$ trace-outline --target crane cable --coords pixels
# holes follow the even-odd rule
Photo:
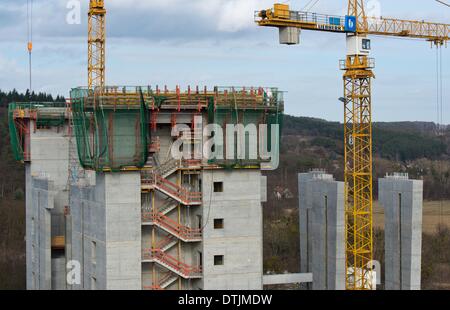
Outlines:
[[[27,38],[28,42],[27,46],[29,58],[29,88],[30,96],[31,98],[32,88],[32,60],[33,38],[33,0],[27,0]]]
[[[438,2],[446,6],[450,7],[450,4],[447,3],[442,0],[435,0]]]
[[[304,8],[301,10],[306,12],[311,10],[320,0],[311,0],[303,7]]]
[[[320,0],[310,0],[303,8],[301,11],[307,12],[311,10]],[[291,1],[292,0],[288,0],[281,2],[281,3],[285,4]]]

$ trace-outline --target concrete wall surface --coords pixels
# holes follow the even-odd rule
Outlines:
[[[263,259],[262,254],[262,236],[261,177],[261,172],[257,170],[235,170],[231,172],[221,171],[203,171],[202,178],[204,232],[203,239],[203,285],[203,289],[220,290],[224,289],[249,290],[262,290]],[[223,192],[214,192],[214,182],[223,182]],[[214,229],[214,219],[223,219],[223,229]],[[223,256],[223,265],[215,265],[214,256]]]

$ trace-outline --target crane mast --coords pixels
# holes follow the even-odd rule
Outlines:
[[[103,89],[105,85],[105,41],[106,37],[105,26],[105,21],[106,11],[104,7],[104,0],[90,0],[90,3],[88,17],[88,87],[93,90],[97,88]]]
[[[287,4],[275,4],[273,8],[256,12],[255,21],[260,26],[279,28],[280,34],[280,44],[299,44],[300,30],[309,30],[342,33],[346,35],[347,45],[346,59],[340,61],[340,69],[343,70],[344,96],[340,99],[344,104],[344,139],[345,143],[344,166],[345,190],[345,216],[346,290],[367,290],[374,289],[372,264],[373,254],[373,224],[372,219],[373,197],[372,122],[372,105],[371,82],[373,77],[374,59],[369,57],[371,43],[367,36],[372,34],[378,35],[415,38],[428,40],[437,46],[445,45],[450,39],[450,25],[435,23],[387,18],[368,18],[365,13],[363,0],[348,0],[348,16],[337,16],[290,10]]]
[[[341,69],[345,71],[343,76],[344,88],[344,140],[345,150],[344,159],[345,165],[344,170],[345,196],[345,220],[346,234],[345,238],[346,250],[346,289],[353,290],[372,289],[372,269],[370,265],[373,259],[373,228],[372,210],[373,206],[372,157],[372,106],[371,81],[374,75],[371,69],[375,66],[368,56],[370,47],[363,44],[370,44],[365,35],[359,32],[367,29],[363,0],[351,0],[349,3],[348,16],[356,16],[356,33],[347,35],[347,54],[345,62]]]

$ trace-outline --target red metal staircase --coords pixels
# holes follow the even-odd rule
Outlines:
[[[173,173],[177,171],[182,167],[182,160],[171,159],[160,165],[155,169],[155,172],[165,178],[169,176]]]
[[[143,250],[143,262],[150,262],[156,264],[169,272],[165,273],[159,273],[155,277],[151,286],[144,286],[144,289],[158,290],[162,290],[167,288],[171,285],[180,277],[187,279],[202,278],[202,271],[200,267],[195,267],[184,263],[167,253],[171,249],[181,241],[186,242],[200,242],[202,239],[202,231],[183,225],[167,216],[181,204],[186,206],[201,205],[202,201],[202,196],[200,192],[192,192],[185,188],[166,179],[168,177],[180,169],[197,169],[201,167],[201,161],[196,161],[170,160],[159,166],[152,171],[143,171],[141,179],[143,192],[147,192],[151,190],[157,190],[167,196],[166,200],[158,203],[157,210],[142,209],[142,223],[156,226],[168,234],[151,247],[153,248]]]
[[[172,235],[176,237],[185,242],[197,242],[202,240],[202,233],[200,229],[194,229],[184,225],[180,224],[161,213],[153,212],[146,213],[142,213],[142,222],[149,222],[157,226]]]
[[[185,205],[200,205],[202,202],[202,196],[200,192],[190,192],[185,188],[174,183],[166,179],[160,175],[154,172],[151,172],[142,174],[142,188],[148,187],[157,189],[161,192],[179,202]]]
[[[172,211],[176,208],[177,208],[178,204],[171,199],[173,198],[168,198],[162,206],[162,207],[159,208],[158,212],[163,214],[166,215]]]
[[[171,159],[159,165],[154,169],[154,173],[158,174],[164,178],[166,178],[174,173],[180,169],[199,169],[201,166],[201,160],[185,160],[175,159]]]
[[[166,289],[177,280],[179,276],[170,271],[169,271],[165,273],[161,273],[159,277],[155,280],[151,286],[144,286],[143,289],[146,290],[164,290]]]
[[[154,262],[162,266],[185,279],[193,279],[202,277],[202,271],[200,267],[191,266],[180,261],[174,257],[166,253],[160,249],[147,249],[143,251],[143,259],[152,262]]]
[[[174,236],[173,235],[169,235],[167,236],[156,244],[155,248],[160,249],[165,252],[166,252],[169,250],[178,243],[178,239]]]

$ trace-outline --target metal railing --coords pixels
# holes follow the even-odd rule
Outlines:
[[[194,229],[187,226],[181,224],[175,221],[161,213],[153,212],[142,212],[142,221],[147,222],[151,222],[158,226],[159,226],[178,238],[186,240],[200,240],[202,237],[202,231],[199,229]]]
[[[154,260],[160,263],[164,266],[171,268],[175,272],[185,278],[196,277],[201,276],[202,271],[202,267],[191,266],[180,261],[174,257],[166,253],[160,249],[143,249],[143,259]]]
[[[277,88],[257,87],[222,87],[217,86],[212,89],[191,89],[189,86],[187,90],[182,91],[178,85],[175,90],[170,90],[165,86],[162,90],[158,87],[154,88],[150,86],[105,86],[94,91],[86,88],[77,88],[72,90],[71,94],[73,103],[77,105],[81,99],[84,103],[85,107],[92,107],[100,104],[104,107],[108,107],[112,109],[116,109],[136,107],[140,106],[142,98],[147,107],[153,110],[162,106],[177,106],[179,111],[181,106],[193,106],[200,109],[207,107],[212,101],[217,105],[234,105],[234,104],[247,106],[254,105],[275,107],[283,105],[283,92]]]
[[[186,205],[197,204],[201,204],[202,200],[202,194],[199,192],[190,192],[185,188],[174,183],[164,178],[160,175],[154,172],[148,172],[142,174],[142,184],[145,185],[154,186],[168,195],[180,202]]]
[[[294,22],[298,22],[306,24],[310,24],[314,26],[322,25],[324,26],[335,27],[343,31],[345,27],[345,18],[344,16],[325,14],[320,14],[311,12],[301,11],[282,10],[278,9],[275,14],[272,10],[260,11],[255,11],[254,19],[257,23],[266,20],[288,20]]]

